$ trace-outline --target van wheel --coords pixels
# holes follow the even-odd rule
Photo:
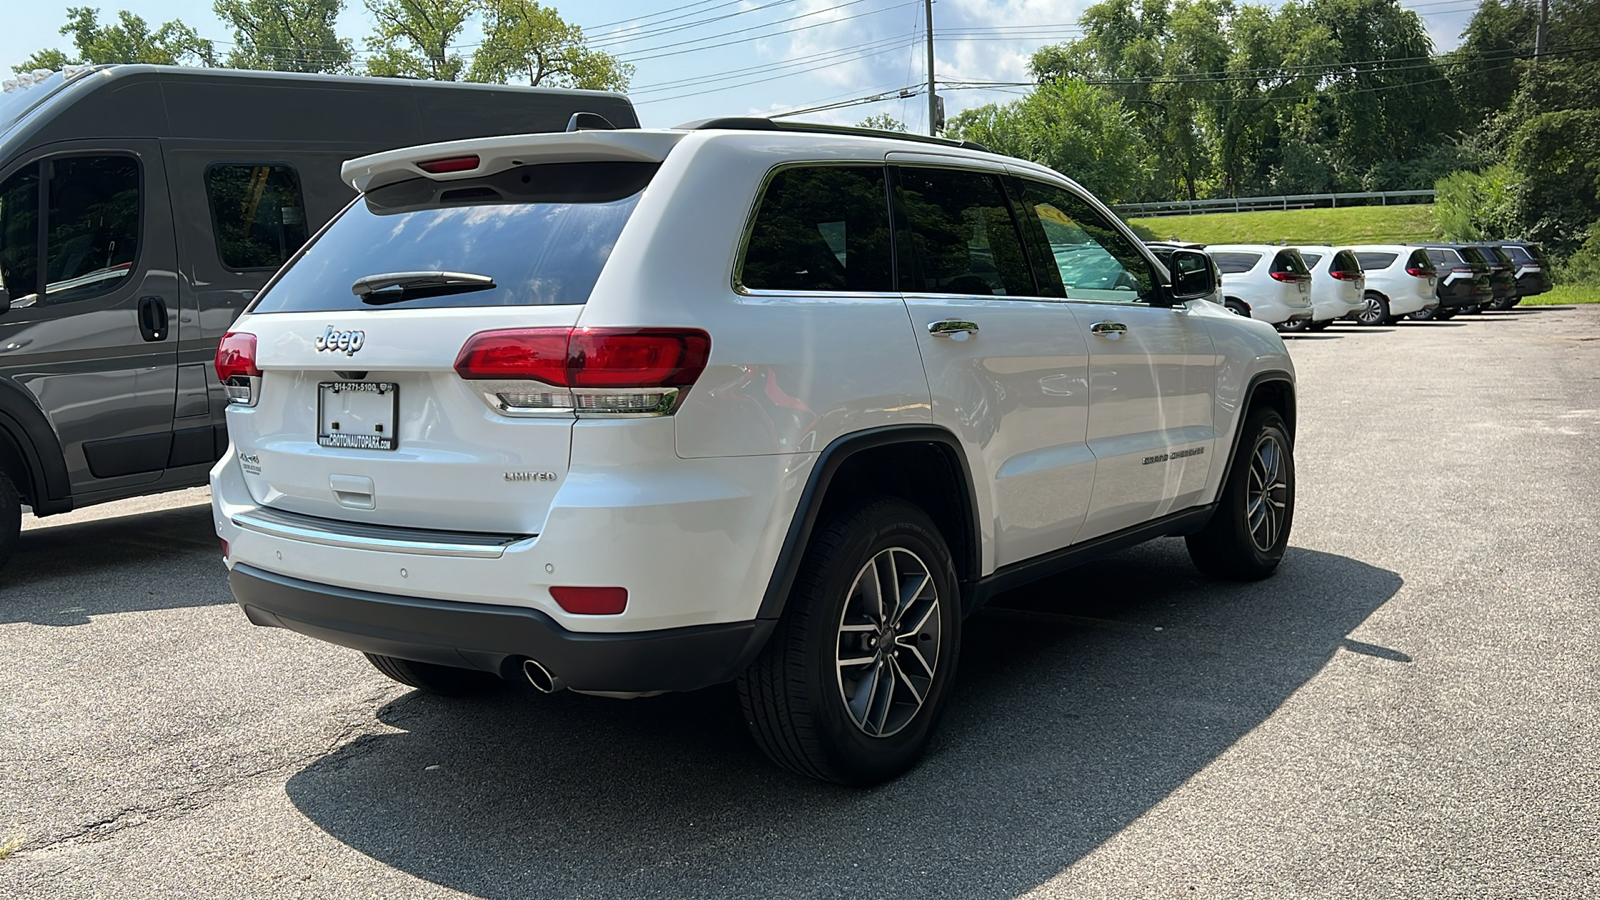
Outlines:
[[[1247,318],[1251,317],[1250,309],[1244,302],[1232,297],[1225,299],[1224,306],[1231,312],[1236,315]]]
[[[1191,559],[1201,571],[1214,577],[1243,581],[1259,580],[1272,574],[1284,555],[1293,519],[1295,486],[1292,446],[1281,415],[1270,409],[1259,409],[1247,418],[1239,447],[1241,452],[1233,461],[1214,514],[1202,530],[1185,538]]]
[[[0,472],[0,567],[4,566],[9,560],[19,542],[22,511],[21,500],[13,482],[5,473]]]
[[[1385,325],[1390,319],[1388,300],[1380,294],[1373,292],[1369,292],[1364,297],[1365,307],[1356,314],[1356,319],[1359,324],[1367,326]]]
[[[1516,297],[1506,297],[1494,300],[1490,305],[1492,309],[1499,311],[1503,311],[1511,309],[1516,305],[1520,298]]]
[[[366,657],[376,669],[396,682],[431,693],[450,696],[459,696],[485,693],[502,687],[505,683],[498,675],[477,670],[446,666],[366,653]]]
[[[935,525],[922,510],[901,500],[883,499],[862,504],[833,519],[809,546],[777,629],[753,664],[737,680],[742,711],[756,743],[775,762],[804,776],[863,787],[891,779],[912,767],[924,752],[945,705],[954,674],[960,635],[959,594],[949,549]]]

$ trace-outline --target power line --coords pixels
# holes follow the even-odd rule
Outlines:
[[[629,33],[620,37],[616,33],[587,41],[591,46],[612,46],[661,35],[695,28],[743,15],[765,11],[771,8],[796,2],[796,0],[772,0],[766,3],[741,9],[720,15],[671,26],[649,29],[636,33]],[[743,2],[743,0],[734,0],[734,2]]]
[[[765,83],[816,71],[846,60],[865,59],[902,49],[901,39],[896,38],[891,46],[885,46],[870,52],[847,56],[844,60],[834,59],[818,64],[814,63],[796,71],[790,71],[768,77],[742,81],[737,87]],[[674,100],[714,93],[730,89],[729,87],[716,87],[701,90],[644,100],[635,100],[636,105]],[[661,91],[679,90],[698,85],[682,85],[677,88],[662,88]],[[710,80],[719,82],[740,76],[730,75]],[[643,92],[630,92],[634,97]]]
[[[730,46],[808,30],[874,15],[914,5],[920,5],[921,0],[910,0],[896,5],[827,21],[805,25],[774,33],[757,35],[720,43],[645,56],[622,55],[624,61],[633,63]],[[853,2],[862,2],[862,0],[853,0]]]

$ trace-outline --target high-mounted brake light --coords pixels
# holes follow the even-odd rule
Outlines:
[[[229,332],[220,341],[215,359],[215,369],[231,404],[250,406],[255,406],[262,373],[256,364],[257,350],[257,340],[254,334]]]
[[[431,174],[440,174],[474,170],[479,166],[480,160],[478,155],[473,154],[425,161],[416,163],[418,168]]]
[[[703,330],[676,328],[533,328],[483,332],[470,338],[459,354],[454,368],[463,379],[479,383],[481,396],[494,408],[507,415],[571,414],[586,415],[665,415],[675,411],[683,393],[701,374],[709,357],[710,337]]]

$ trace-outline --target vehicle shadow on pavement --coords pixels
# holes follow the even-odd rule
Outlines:
[[[295,806],[328,834],[378,861],[441,885],[481,897],[562,896],[910,896],[1011,897],[1044,882],[1108,840],[1256,728],[1343,648],[1397,666],[1410,662],[1403,652],[1346,639],[1403,584],[1399,575],[1346,557],[1293,548],[1275,578],[1248,586],[1207,581],[1190,566],[1180,540],[1141,546],[998,599],[993,609],[968,620],[956,695],[924,764],[895,782],[865,791],[808,782],[769,765],[745,734],[730,687],[626,702],[564,694],[545,697],[515,691],[469,703],[410,693],[380,710],[380,719],[400,731],[357,739],[293,775],[285,789]]]
[[[0,576],[0,624],[24,622],[45,625],[78,625],[88,623],[93,615],[199,606],[233,602],[214,529],[209,504],[22,531],[16,551]],[[198,557],[213,559],[215,566],[195,565]]]

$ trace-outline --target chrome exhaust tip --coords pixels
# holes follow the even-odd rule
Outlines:
[[[563,690],[567,687],[562,680],[555,676],[539,662],[531,658],[524,661],[522,668],[525,676],[531,685],[541,693],[550,694]]]

